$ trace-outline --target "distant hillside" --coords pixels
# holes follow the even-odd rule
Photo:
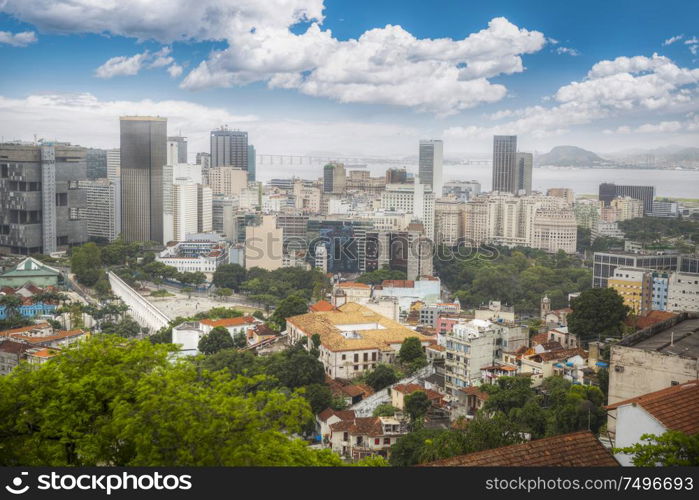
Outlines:
[[[675,152],[671,154],[667,155],[667,159],[673,161],[694,161],[699,160],[699,148],[695,147],[688,147]]]
[[[607,162],[602,158],[593,152],[574,146],[556,146],[548,153],[537,156],[535,161],[537,165],[566,166],[577,166],[581,167],[590,166],[594,166]]]

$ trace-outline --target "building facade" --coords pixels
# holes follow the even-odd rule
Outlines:
[[[498,136],[494,136],[493,149],[492,191],[505,192],[516,194],[517,180],[517,136]]]
[[[234,131],[223,127],[218,130],[211,131],[210,136],[210,168],[223,166],[227,166],[241,169],[247,171],[248,167],[248,136],[247,132],[241,131]]]
[[[421,140],[419,144],[419,168],[418,173],[420,183],[429,186],[433,193],[442,193],[443,185],[443,142],[440,140]]]

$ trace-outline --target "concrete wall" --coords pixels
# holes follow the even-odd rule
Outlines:
[[[147,327],[151,334],[168,325],[170,321],[168,317],[139,294],[114,273],[110,271],[107,273],[113,293],[123,301],[129,308],[128,314],[143,327]]]
[[[616,409],[617,417],[617,432],[614,446],[620,448],[630,446],[640,442],[643,434],[651,434],[660,435],[664,433],[667,429],[642,408],[635,405],[626,405]],[[632,461],[633,455],[629,455],[621,453],[616,453],[615,458],[624,466],[633,466]]]

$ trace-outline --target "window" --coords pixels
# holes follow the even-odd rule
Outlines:
[[[346,356],[347,355],[343,354],[341,359],[344,361],[345,359],[346,361]]]
[[[375,352],[373,352],[372,355],[372,361],[376,361],[377,357],[377,353]]]
[[[391,442],[391,438],[389,437],[385,437],[383,443],[386,444],[390,444]]]
[[[359,360],[359,355],[360,354],[356,353],[354,355],[354,362],[358,362]]]
[[[364,353],[363,355],[363,359],[364,361],[368,361],[368,353]]]
[[[343,435],[343,439],[344,441],[348,441],[348,432],[344,432]]]
[[[374,444],[377,445],[381,444],[380,443],[380,438],[375,438]]]
[[[354,365],[354,371],[358,371],[359,367],[358,365]]]

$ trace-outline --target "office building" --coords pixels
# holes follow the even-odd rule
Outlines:
[[[166,164],[167,119],[161,117],[125,116],[120,118],[120,154],[122,209],[122,233],[125,241],[152,241],[163,242],[163,168]]]
[[[674,218],[678,217],[679,213],[679,206],[677,202],[663,201],[653,201],[653,207],[652,211],[649,215],[655,217],[665,217]]]
[[[235,197],[231,197],[223,195],[213,195],[212,202],[212,230],[221,235],[230,242],[236,241],[236,212],[238,208],[238,201]]]
[[[248,182],[256,182],[256,151],[254,145],[248,145],[248,157],[247,162]]]
[[[251,225],[245,226],[246,269],[257,267],[270,271],[277,269],[283,266],[283,230],[277,227],[277,217],[273,215],[265,215],[261,217],[261,222],[258,226]]]
[[[517,136],[494,136],[493,149],[492,191],[505,192],[516,194],[517,180]]]
[[[419,144],[419,170],[418,174],[421,183],[430,186],[431,191],[436,194],[442,193],[443,183],[443,141],[439,140],[421,140]]]
[[[227,166],[241,169],[247,171],[248,167],[248,136],[247,132],[239,131],[233,131],[223,127],[218,130],[211,131],[210,136],[210,143],[211,167]]]
[[[613,289],[622,297],[624,304],[630,308],[631,312],[635,315],[641,315],[651,310],[653,302],[653,277],[651,271],[643,269],[624,267],[619,267],[615,269],[613,276],[609,277],[607,286]]]
[[[86,207],[81,214],[87,228],[87,234],[90,239],[98,241],[114,241],[121,232],[120,222],[121,218],[121,196],[119,182],[106,179],[95,179],[97,180],[80,181],[79,186],[86,192]]]
[[[385,184],[399,184],[407,182],[407,172],[404,166],[403,168],[391,168],[387,169],[385,176]]]
[[[456,199],[450,198],[442,198],[435,201],[435,241],[438,245],[441,244],[453,247],[457,245],[459,241],[463,236],[464,224],[464,204]]]
[[[626,196],[643,201],[644,214],[653,212],[653,203],[655,195],[655,186],[643,186],[617,185],[613,183],[602,183],[599,187],[599,200],[603,202],[606,207],[610,206],[612,200],[620,196]]]
[[[365,270],[369,272],[384,268],[405,272],[408,280],[416,280],[423,276],[433,276],[433,267],[434,245],[432,241],[422,235],[422,231],[409,230],[405,231],[370,231],[366,232]]]
[[[213,231],[213,198],[211,189],[207,186],[197,183],[197,233],[209,233]]]
[[[107,172],[106,176],[109,180],[121,182],[120,157],[120,149],[112,149],[106,151],[107,168]]]
[[[186,137],[178,136],[170,136],[166,138],[168,142],[174,142],[177,146],[177,155],[173,163],[188,163],[188,158],[187,141]]]
[[[213,167],[209,169],[208,176],[209,185],[213,193],[229,196],[240,196],[242,191],[248,187],[248,172],[242,169],[225,166]]]
[[[107,151],[102,149],[90,148],[86,150],[85,162],[86,160],[86,169],[87,179],[98,179],[107,177]]]
[[[546,193],[547,196],[552,196],[562,198],[572,205],[575,201],[574,193],[572,189],[566,188],[549,188]]]
[[[344,192],[346,185],[346,173],[344,165],[341,163],[332,162],[324,166],[323,175],[323,193],[327,193],[340,194]]]
[[[196,164],[201,166],[202,180],[203,184],[209,185],[209,177],[210,163],[211,157],[209,153],[200,152],[196,154]]]
[[[47,143],[38,145],[0,144],[0,232],[0,252],[25,255],[40,253],[47,254],[86,242],[88,238],[85,223],[79,218],[86,207],[86,192],[79,188],[79,181],[86,178],[85,148]]]
[[[448,197],[451,196],[462,202],[466,202],[481,193],[481,185],[478,181],[473,180],[469,181],[450,181],[444,184],[442,191],[442,196]]]
[[[516,155],[516,178],[515,185],[516,189],[515,193],[521,195],[530,195],[532,192],[532,181],[533,159],[533,153],[517,152]]]
[[[424,236],[432,240],[434,239],[434,229],[435,197],[434,193],[430,191],[426,191],[426,186],[415,179],[414,184],[401,184],[387,185],[385,190],[381,196],[381,210],[393,212],[402,212],[408,214],[412,214],[414,218],[420,221],[424,227]]]
[[[172,192],[173,196],[173,236],[172,241],[184,241],[187,234],[193,234],[198,232],[198,193],[197,184],[193,183],[187,179],[175,179]]]
[[[595,288],[603,288],[607,287],[609,278],[613,277],[615,269],[619,267],[628,267],[659,271],[673,271],[677,270],[680,259],[680,255],[676,254],[654,255],[648,255],[619,252],[595,252],[593,256],[593,281],[592,286]]]

